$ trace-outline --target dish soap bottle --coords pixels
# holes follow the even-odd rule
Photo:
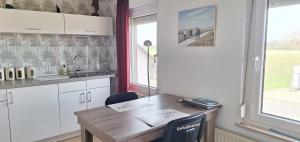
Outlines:
[[[6,8],[9,9],[14,9],[13,2],[12,0],[6,0]]]
[[[66,64],[62,65],[62,71],[63,75],[68,75],[68,73],[66,65],[64,65]]]

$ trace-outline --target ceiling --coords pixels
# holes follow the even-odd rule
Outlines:
[[[130,8],[134,8],[139,7],[143,5],[155,2],[157,2],[157,0],[129,0],[129,6]]]

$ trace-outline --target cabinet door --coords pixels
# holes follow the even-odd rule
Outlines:
[[[3,142],[10,142],[10,138],[9,123],[8,112],[7,99],[6,94],[6,90],[0,90],[0,141]]]
[[[62,83],[58,84],[59,88],[59,94],[71,92],[82,91],[82,90],[86,90],[86,81],[77,81],[79,82],[74,82]]]
[[[87,80],[87,89],[99,88],[104,87],[110,87],[110,78],[103,78],[99,79]]]
[[[9,33],[33,33],[54,34],[64,34],[64,19],[63,14],[59,13],[42,12],[34,11],[19,10],[13,9],[0,9],[0,32]]]
[[[77,122],[77,118],[74,114],[74,112],[84,110],[86,109],[86,100],[85,90],[81,91],[78,91],[65,93],[59,94],[60,106],[61,114],[61,133],[63,134],[75,131],[80,130],[80,127],[78,123]]]
[[[58,85],[47,85],[43,86],[40,86],[23,88],[19,88],[7,91],[9,108],[10,122],[11,126],[12,142],[31,142],[51,137],[58,135],[60,126],[59,115],[58,89]]]
[[[105,106],[105,101],[110,95],[110,88],[108,87],[102,87],[104,88],[100,88],[88,89],[87,92],[87,103],[88,109],[90,109],[98,107]]]
[[[64,14],[65,22],[65,33],[68,34],[90,35],[112,35],[113,33],[112,22],[112,18],[104,17],[91,16],[79,15],[68,14]]]

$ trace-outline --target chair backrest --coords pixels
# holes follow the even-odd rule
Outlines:
[[[108,105],[119,103],[133,100],[138,99],[138,95],[134,92],[124,92],[126,93],[122,93],[111,96],[106,99],[105,103],[106,107]]]
[[[206,119],[206,115],[202,113],[200,114],[194,115],[172,121],[168,123],[162,139],[162,142],[196,142],[200,140],[202,136],[202,134],[204,130],[204,126]]]

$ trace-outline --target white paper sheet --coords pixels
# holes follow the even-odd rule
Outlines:
[[[157,112],[152,112],[145,114],[137,116],[135,117],[138,119],[149,125],[156,127],[160,126],[165,125],[171,121],[181,118],[186,117],[191,115],[186,113],[185,113],[177,111],[178,110],[168,109],[164,109],[166,110],[155,111]]]
[[[109,105],[107,106],[118,112],[123,112],[132,110],[137,109],[139,108],[148,106],[153,105],[153,103],[146,101],[142,101],[138,100],[140,101],[132,100],[134,101],[129,101],[115,104]]]

